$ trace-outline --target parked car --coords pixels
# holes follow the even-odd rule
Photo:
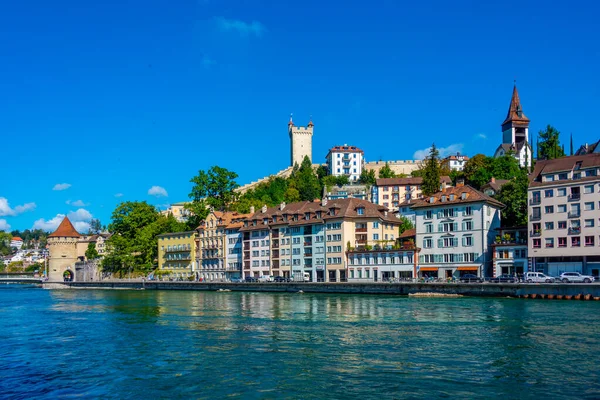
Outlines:
[[[508,274],[503,274],[491,279],[490,278],[490,282],[499,283],[513,283],[517,282],[517,278],[515,276]]]
[[[583,275],[577,272],[565,272],[560,275],[560,280],[564,283],[577,282],[590,283],[594,282],[594,277],[592,276],[587,275]]]
[[[231,283],[241,283],[242,281],[242,279],[240,278],[231,278]]]
[[[527,272],[524,276],[524,281],[528,283],[553,283],[555,282],[555,278],[546,275],[540,272]]]
[[[252,276],[248,276],[245,278],[245,282],[250,283],[258,282],[257,278],[256,278]]]
[[[258,282],[273,282],[273,276],[265,275],[263,275],[258,278]]]
[[[291,281],[290,280],[290,279],[286,277],[280,276],[276,276],[273,278],[274,282],[282,283],[287,282]]]
[[[483,279],[473,274],[465,274],[461,276],[460,275],[459,282],[466,283],[470,283],[474,282],[479,283],[483,282]]]

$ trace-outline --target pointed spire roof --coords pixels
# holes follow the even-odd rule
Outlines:
[[[68,217],[65,216],[63,220],[58,227],[53,233],[48,236],[50,237],[79,237],[81,236],[76,230],[72,224]]]
[[[527,123],[530,121],[523,112],[519,97],[518,91],[516,85],[516,81],[513,90],[513,92],[507,116],[502,125],[503,125],[509,122],[516,122]]]

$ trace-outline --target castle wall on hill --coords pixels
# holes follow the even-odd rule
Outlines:
[[[398,160],[396,161],[387,161],[388,164],[391,170],[396,174],[401,174],[410,175],[414,170],[419,169],[422,164],[422,160]],[[386,163],[386,161],[374,161],[365,163],[364,169],[369,170],[374,170],[377,177],[380,169],[384,167]]]

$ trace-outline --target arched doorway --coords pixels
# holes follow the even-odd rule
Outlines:
[[[63,274],[63,278],[64,282],[72,282],[74,278],[74,273],[70,270],[66,270]]]

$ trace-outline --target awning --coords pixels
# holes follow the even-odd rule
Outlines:
[[[457,270],[460,271],[477,271],[480,269],[477,267],[468,267],[464,266],[466,267],[458,267]]]
[[[438,267],[422,267],[421,266],[420,271],[438,271]]]

